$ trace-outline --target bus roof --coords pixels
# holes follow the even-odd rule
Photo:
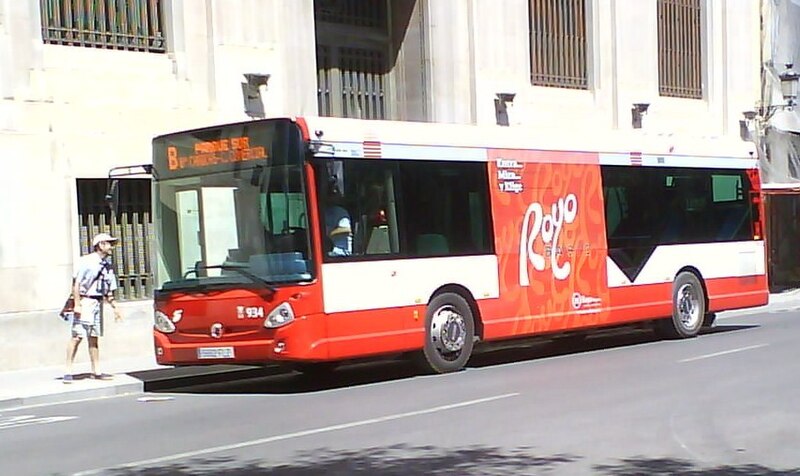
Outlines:
[[[752,159],[754,168],[757,160],[755,145],[737,138],[713,136],[693,136],[686,134],[658,134],[639,129],[622,131],[551,128],[528,126],[475,125],[405,121],[373,120],[309,116],[287,117],[271,117],[265,120],[288,120],[296,122],[300,125],[307,140],[317,140],[328,142],[361,144],[372,142],[388,145],[449,147],[491,149],[549,150],[557,151],[620,154],[640,153],[644,155],[725,158]],[[157,136],[155,140],[203,131],[243,125],[258,121],[244,121],[173,132]]]
[[[704,137],[673,134],[654,134],[642,130],[622,131],[547,128],[518,126],[476,125],[353,119],[320,117],[301,117],[298,122],[306,124],[309,138],[323,141],[360,143],[373,141],[385,144],[424,145],[508,149],[553,150],[563,151],[621,153],[639,152],[643,154],[658,155],[715,157],[756,159],[754,144],[737,139],[718,137]],[[315,134],[321,130],[321,137]]]

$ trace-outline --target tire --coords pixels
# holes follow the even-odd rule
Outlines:
[[[706,313],[703,323],[703,328],[709,328],[713,327],[716,319],[716,313],[708,313],[707,315]]]
[[[705,294],[701,283],[695,274],[688,272],[680,272],[673,283],[672,301],[673,305],[672,319],[665,319],[659,322],[657,329],[658,333],[664,337],[675,339],[688,338],[696,336],[703,325],[706,313]]]
[[[422,353],[418,362],[424,370],[439,373],[455,372],[463,369],[470,357],[474,346],[474,318],[469,305],[463,297],[454,293],[444,293],[434,297],[430,302],[426,310],[425,329],[425,342]]]

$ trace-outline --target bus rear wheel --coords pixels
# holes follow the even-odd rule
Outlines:
[[[705,294],[702,285],[696,275],[690,272],[680,272],[673,283],[673,294],[672,298],[673,310],[671,319],[665,319],[659,322],[659,334],[668,338],[687,338],[696,336],[703,325],[706,313]]]
[[[442,293],[431,300],[427,308],[425,325],[426,335],[422,354],[419,362],[424,370],[439,373],[445,373],[457,371],[463,369],[470,357],[474,346],[474,318],[469,305],[463,297],[454,293]]]

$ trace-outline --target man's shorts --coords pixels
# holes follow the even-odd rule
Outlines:
[[[80,302],[81,304],[81,313],[80,317],[73,316],[72,334],[72,338],[98,337],[102,336],[100,309],[101,303],[99,300],[83,297]]]
[[[88,337],[99,337],[100,335],[95,325],[86,324],[78,321],[74,321],[72,327],[72,337],[75,338],[82,339]]]

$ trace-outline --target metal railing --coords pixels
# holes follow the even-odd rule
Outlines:
[[[658,51],[659,73],[659,94],[665,96],[698,99],[702,99],[701,26],[701,9],[700,0],[658,0]]]
[[[166,51],[164,37],[161,0],[40,0],[43,42],[52,44],[162,53]]]
[[[318,99],[319,115],[368,119],[385,119],[387,115],[385,102],[387,75],[386,54],[378,50],[359,48],[335,47],[318,45],[317,50],[318,78]]]
[[[321,116],[344,117],[366,119],[387,119],[389,114],[386,101],[389,78],[389,46],[391,42],[388,27],[389,3],[385,0],[314,0],[315,29],[317,34],[317,64],[318,110]]]
[[[152,245],[154,242],[152,221],[149,213],[121,213],[119,221],[113,219],[109,222],[104,214],[79,214],[79,234],[81,254],[92,252],[91,243],[92,238],[96,233],[104,232],[119,238],[119,244],[113,250],[113,264],[118,283],[117,298],[121,300],[131,300],[151,298],[153,294],[153,274],[151,264]]]
[[[587,58],[587,46],[585,0],[530,0],[530,33],[531,79],[533,85],[577,89],[588,89]]]

